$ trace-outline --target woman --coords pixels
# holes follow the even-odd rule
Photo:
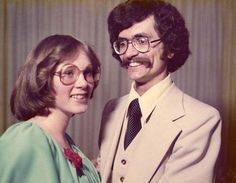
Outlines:
[[[74,38],[66,35],[54,35],[48,37],[41,41],[38,45],[29,55],[26,62],[21,71],[13,92],[11,96],[11,110],[15,117],[21,122],[13,125],[4,133],[0,139],[0,182],[5,183],[60,183],[95,183],[100,182],[99,177],[93,165],[85,156],[74,144],[70,137],[65,133],[72,115],[82,113],[86,111],[94,90],[98,84],[100,72],[100,64],[95,54],[92,49]]]

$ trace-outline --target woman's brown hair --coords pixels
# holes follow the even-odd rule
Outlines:
[[[27,120],[37,115],[47,116],[50,113],[49,108],[53,108],[55,104],[55,99],[53,93],[53,89],[52,80],[53,74],[58,64],[64,61],[74,57],[80,51],[84,51],[89,58],[93,66],[94,74],[100,72],[100,63],[96,55],[91,48],[83,43],[76,39],[71,36],[65,35],[54,35],[48,37],[44,39],[38,44],[34,50],[30,52],[27,58],[26,62],[23,66],[15,85],[14,89],[11,96],[10,102],[11,110],[14,116],[19,120]],[[98,82],[96,82],[94,88],[96,88]]]

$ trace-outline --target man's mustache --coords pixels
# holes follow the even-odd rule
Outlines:
[[[146,58],[135,58],[131,59],[125,59],[121,61],[121,66],[127,68],[128,67],[130,63],[135,62],[140,63],[146,66],[147,67],[151,67],[152,65],[152,63],[150,59]]]

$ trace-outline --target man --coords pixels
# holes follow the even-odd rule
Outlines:
[[[109,101],[105,107],[103,112],[99,143],[100,151],[100,170],[102,181],[107,182],[145,183],[149,182],[156,183],[213,183],[214,167],[219,152],[221,139],[221,120],[218,111],[212,107],[193,98],[184,93],[173,83],[170,74],[175,71],[184,64],[189,54],[189,34],[184,21],[181,15],[176,8],[169,4],[160,0],[130,0],[120,4],[111,11],[108,18],[108,26],[113,53],[113,56],[120,61],[121,66],[127,70],[129,78],[134,81],[129,94],[120,98]],[[133,110],[135,114],[132,116]]]

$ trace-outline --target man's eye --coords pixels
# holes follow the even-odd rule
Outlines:
[[[121,41],[120,43],[119,41],[119,47],[121,48],[126,47],[126,42],[125,41]]]
[[[138,44],[147,44],[147,40],[148,41],[146,37],[139,37],[141,38],[137,38],[136,40]]]

